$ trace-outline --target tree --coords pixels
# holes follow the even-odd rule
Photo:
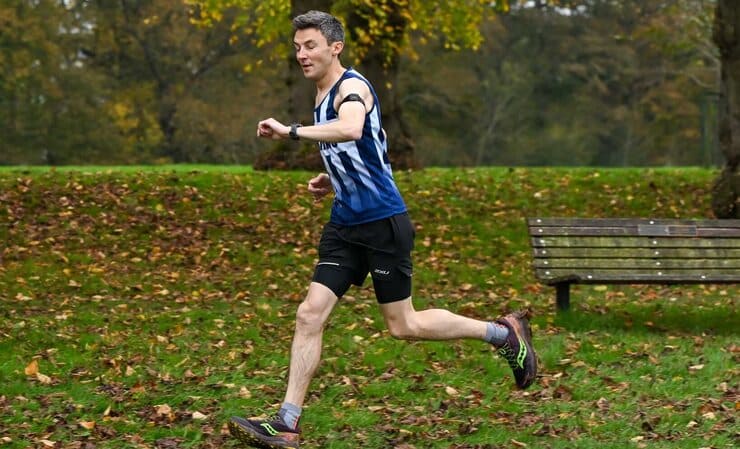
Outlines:
[[[154,0],[113,2],[99,0],[79,7],[94,10],[96,37],[84,50],[92,66],[105,71],[116,83],[120,94],[118,104],[136,125],[131,131],[139,140],[152,132],[152,126],[157,126],[160,135],[159,156],[165,160],[175,162],[231,160],[229,147],[215,147],[211,120],[228,120],[220,111],[210,77],[217,75],[220,82],[226,82],[238,69],[222,74],[217,72],[230,64],[230,59],[243,54],[250,43],[240,40],[230,32],[234,18],[226,14],[214,26],[206,28],[191,24],[192,9],[180,0]],[[221,93],[227,95],[234,92],[224,88]]]
[[[740,173],[739,169],[740,161],[740,2],[733,0],[718,0],[716,10],[713,38],[720,52],[721,66],[721,81],[719,119],[719,140],[722,151],[726,159],[726,163],[720,175],[713,186],[713,195],[712,204],[715,215],[720,218],[740,218],[740,205],[738,199],[740,192]]]
[[[698,165],[706,162],[704,154],[697,150],[701,142],[698,101],[706,91],[717,90],[718,56],[710,37],[714,5],[699,4],[694,0],[674,0],[667,2],[620,1],[582,2],[567,9],[547,5],[519,7],[482,24],[484,40],[479,51],[443,52],[433,46],[422,47],[421,61],[435,61],[418,65],[406,58],[403,63],[401,91],[415,141],[425,150],[417,156],[423,163],[437,165],[463,164],[468,165]]]
[[[287,120],[311,122],[315,87],[295,69],[290,17],[310,9],[330,10],[348,25],[344,64],[355,66],[372,80],[381,97],[395,167],[422,165],[706,165],[717,114],[713,98],[720,90],[720,53],[712,37],[717,0],[671,0],[659,2],[591,0],[513,2],[510,12],[496,14],[487,1],[424,2],[417,0],[135,0],[105,1],[18,0],[0,6],[0,163],[133,163],[186,162],[251,163],[268,167],[321,167],[320,156],[311,143],[286,141],[265,155],[266,144],[254,138],[254,122],[270,113]]]
[[[48,0],[5,2],[0,7],[0,135],[0,164],[46,164],[79,163],[109,154],[119,155],[120,141],[114,127],[101,118],[100,108],[110,93],[105,87],[103,78],[94,71],[87,70],[83,63],[84,57],[77,51],[80,41],[86,38],[85,18],[69,12],[62,2]],[[123,158],[114,161],[121,163]]]

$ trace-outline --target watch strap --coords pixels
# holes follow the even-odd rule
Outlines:
[[[299,123],[292,123],[290,126],[289,137],[294,140],[298,140],[300,139],[297,133],[297,128],[303,126]]]

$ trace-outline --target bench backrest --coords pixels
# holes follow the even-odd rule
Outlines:
[[[528,228],[534,255],[534,267],[537,278],[548,285],[565,282],[588,283],[740,283],[740,220],[694,220],[609,218],[605,219],[559,218],[546,218],[536,217],[527,219]]]

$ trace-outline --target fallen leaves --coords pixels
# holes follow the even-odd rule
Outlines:
[[[25,367],[24,371],[27,376],[33,376],[37,375],[39,371],[39,367],[38,360],[34,359]]]
[[[78,424],[80,427],[86,430],[91,430],[95,429],[96,423],[95,421],[79,421]]]
[[[178,181],[156,174],[43,176],[17,184],[0,179],[0,219],[10,225],[0,229],[8,245],[0,249],[1,339],[18,345],[9,379],[23,395],[0,396],[0,424],[13,419],[13,430],[0,442],[20,445],[85,449],[87,443],[166,448],[228,446],[223,422],[228,411],[278,402],[282,396],[295,309],[302,299],[317,256],[315,246],[330,205],[314,205],[288,180],[303,175],[275,173],[270,183],[251,176],[181,174]],[[408,195],[418,233],[415,257],[415,296],[424,307],[442,306],[482,320],[525,305],[537,312],[534,324],[535,343],[543,359],[537,385],[523,392],[512,389],[509,367],[474,343],[404,343],[389,339],[368,284],[344,297],[331,321],[317,391],[312,390],[305,420],[307,426],[325,426],[327,437],[307,432],[307,446],[367,447],[488,449],[494,447],[545,447],[592,436],[617,445],[639,436],[634,445],[673,440],[679,436],[700,441],[726,438],[740,404],[732,364],[738,360],[740,345],[729,344],[708,357],[728,331],[720,319],[704,334],[692,314],[726,306],[734,294],[730,288],[695,290],[583,288],[571,321],[554,316],[551,305],[552,288],[536,283],[528,271],[529,255],[521,218],[535,209],[592,215],[604,212],[600,200],[585,192],[574,200],[531,178],[532,172],[515,170],[492,189],[492,180],[467,172],[453,181],[433,180],[421,188],[427,195]],[[591,175],[556,175],[549,182],[581,188]],[[616,422],[625,429],[620,440],[603,429]],[[670,307],[683,314],[666,325],[665,314]],[[619,198],[621,189],[611,182],[609,198]],[[186,434],[200,437],[185,441],[172,436]],[[642,196],[637,185],[629,193],[637,200]],[[685,212],[701,213],[698,204]],[[73,441],[84,434],[89,441]]]
[[[24,369],[24,373],[29,377],[33,378],[40,383],[46,385],[50,385],[54,382],[51,377],[41,373],[39,370],[39,364],[37,359],[33,359]]]

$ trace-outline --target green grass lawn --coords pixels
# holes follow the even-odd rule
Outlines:
[[[414,295],[416,308],[443,307],[469,316],[491,319],[513,309],[530,308],[542,372],[536,384],[525,392],[515,390],[508,367],[481,342],[405,342],[392,339],[385,330],[369,284],[350,291],[335,310],[325,334],[324,359],[313,385],[302,422],[305,448],[714,448],[732,448],[740,444],[737,412],[740,407],[740,346],[738,341],[740,289],[736,286],[574,286],[571,313],[558,315],[554,309],[554,289],[540,285],[533,277],[524,218],[535,215],[599,217],[710,218],[709,187],[716,173],[706,169],[480,168],[474,169],[434,169],[395,173],[417,228]],[[236,447],[224,424],[231,415],[269,413],[282,401],[295,308],[304,296],[317,255],[315,247],[331,203],[314,204],[304,187],[311,174],[302,172],[256,172],[247,167],[170,166],[150,167],[1,168],[0,177],[0,448],[191,448]]]

